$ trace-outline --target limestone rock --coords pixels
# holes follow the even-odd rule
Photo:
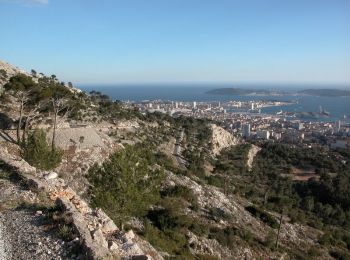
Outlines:
[[[261,149],[261,148],[255,145],[251,145],[251,147],[248,153],[247,166],[249,170],[249,172],[252,168],[253,163],[254,159],[257,154]]]
[[[59,175],[55,172],[51,172],[49,173],[45,176],[46,181],[47,180],[49,180],[56,179],[58,176]]]
[[[213,151],[214,155],[217,155],[225,148],[239,144],[238,143],[238,139],[236,138],[230,133],[221,127],[218,126],[214,124],[211,124],[212,134],[211,140],[213,147]]]
[[[133,240],[135,238],[135,234],[134,234],[133,230],[129,230],[125,235],[125,238],[128,240]]]

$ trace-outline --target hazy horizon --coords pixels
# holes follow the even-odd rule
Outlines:
[[[152,0],[107,1],[77,0],[0,0],[0,26],[2,34],[0,53],[0,59],[27,70],[34,69],[49,75],[54,74],[61,80],[73,82],[77,85],[88,84],[105,84],[109,85],[128,84],[184,84],[213,84],[228,84],[236,84],[258,84],[336,85],[350,85],[350,15],[350,0],[321,0],[315,1],[293,0],[242,1],[184,0],[174,1]]]
[[[165,86],[170,87],[177,87],[210,88],[238,88],[263,89],[263,88],[279,90],[289,90],[314,89],[339,89],[350,90],[350,83],[346,84],[317,83],[291,83],[283,82],[285,83],[267,82],[242,82],[238,83],[222,82],[143,82],[145,83],[137,82],[126,82],[122,83],[106,83],[102,84],[96,83],[79,83],[74,85],[77,87],[92,87],[113,88],[134,87],[138,88],[159,87]]]

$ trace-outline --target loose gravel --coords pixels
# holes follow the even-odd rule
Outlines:
[[[9,252],[11,252],[10,245],[7,243],[5,243],[5,228],[2,222],[2,216],[0,213],[0,259],[5,259],[3,260],[9,259]]]
[[[12,210],[0,213],[0,225],[2,229],[0,241],[4,241],[0,247],[0,259],[24,259],[22,260],[33,259],[43,260],[50,259],[67,259],[66,253],[68,251],[66,247],[65,242],[54,236],[56,235],[51,231],[47,231],[43,220],[43,216],[37,216],[32,212],[25,210]]]
[[[24,208],[14,207],[12,202],[27,200],[33,200],[35,195],[29,191],[24,189],[19,185],[12,182],[6,179],[1,179],[2,172],[0,168],[0,260],[28,260],[32,259],[45,260],[75,259],[75,256],[70,255],[72,244],[71,242],[65,242],[58,237],[55,231],[42,213]]]

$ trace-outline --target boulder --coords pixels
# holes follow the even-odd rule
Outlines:
[[[46,177],[43,177],[47,180],[50,180],[55,179],[59,176],[58,175],[56,172],[51,172],[48,174],[44,176]]]
[[[131,240],[131,241],[135,238],[135,234],[134,234],[133,230],[129,230],[126,234],[125,232],[125,237],[127,240]]]

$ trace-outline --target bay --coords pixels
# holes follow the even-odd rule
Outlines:
[[[188,86],[180,85],[131,85],[104,86],[92,85],[79,86],[83,91],[88,92],[92,90],[99,91],[110,96],[113,100],[130,101],[135,101],[137,102],[149,100],[165,100],[189,102],[195,101],[200,102],[219,101],[223,102],[232,100],[239,101],[275,100],[280,101],[295,101],[295,104],[280,106],[263,108],[261,113],[274,114],[280,111],[289,112],[319,112],[320,106],[331,114],[326,118],[318,118],[317,121],[333,121],[342,120],[350,124],[350,118],[344,119],[344,115],[350,117],[350,97],[329,97],[307,96],[288,95],[278,96],[247,96],[225,95],[218,95],[206,94],[206,91],[225,86],[203,85]],[[302,89],[301,85],[297,87],[289,86],[282,89],[285,90]],[[308,88],[309,86],[304,87],[304,89]],[[257,86],[261,88],[263,86]]]

